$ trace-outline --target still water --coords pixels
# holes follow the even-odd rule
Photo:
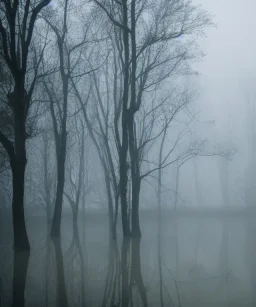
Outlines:
[[[181,307],[206,306],[256,306],[256,220],[252,218],[199,218],[193,217],[173,218],[164,213],[160,228],[157,220],[157,214],[141,214],[142,238],[123,241],[120,232],[117,242],[109,241],[108,236],[108,228],[107,215],[87,213],[85,219],[80,220],[77,227],[73,227],[71,216],[63,217],[61,241],[48,239],[45,217],[31,217],[26,220],[31,244],[31,253],[13,253],[11,239],[7,234],[9,229],[2,227],[0,252],[0,286],[1,306],[77,306],[89,307],[100,306],[112,307],[123,306],[176,306]]]

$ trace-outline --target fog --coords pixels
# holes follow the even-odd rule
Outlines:
[[[18,1],[0,2],[0,306],[84,306],[120,307],[145,306],[159,307],[226,306],[256,306],[256,241],[255,232],[256,162],[256,114],[255,99],[256,63],[254,59],[256,47],[252,33],[256,25],[254,10],[256,5],[252,0],[239,1],[181,0],[124,0],[104,1],[60,0]]]

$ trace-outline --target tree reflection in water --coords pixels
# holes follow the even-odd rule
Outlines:
[[[204,223],[194,220],[190,222],[186,221],[190,234],[188,239],[188,232],[185,228],[185,221],[175,220],[170,229],[171,234],[176,234],[171,239],[165,228],[156,230],[154,239],[146,234],[142,238],[111,241],[105,242],[102,237],[96,234],[92,237],[89,229],[84,232],[85,236],[77,227],[70,227],[62,238],[62,243],[58,240],[52,240],[43,235],[43,241],[38,239],[33,241],[30,254],[19,252],[15,253],[8,246],[1,250],[1,264],[0,268],[1,284],[1,306],[52,307],[58,306],[71,307],[113,307],[152,306],[161,307],[178,306],[187,307],[196,306],[200,307],[212,302],[212,306],[231,306],[237,300],[240,306],[255,306],[255,300],[255,235],[254,218],[250,221],[231,223],[227,225],[227,219],[218,221]],[[217,240],[212,242],[212,250],[207,251],[209,232],[218,230]],[[215,265],[207,267],[207,258],[214,252]],[[230,227],[230,233],[236,231],[236,236],[227,236],[227,226]],[[249,272],[243,277],[240,273],[244,267]],[[237,245],[237,252],[236,259],[231,251]],[[227,276],[227,269],[233,272]],[[183,261],[186,256],[189,262]],[[35,239],[39,233],[35,231]],[[242,258],[243,254],[248,258]]]
[[[30,252],[23,252],[15,251],[14,254],[14,263],[13,278],[12,303],[13,301],[12,306],[15,307],[21,307],[25,306],[25,289],[27,273],[30,255]]]

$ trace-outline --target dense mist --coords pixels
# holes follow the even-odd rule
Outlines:
[[[255,306],[256,266],[256,202],[256,120],[255,91],[256,69],[254,61],[255,45],[251,33],[256,25],[254,14],[255,3],[251,0],[240,1],[159,0],[4,0],[0,2],[0,306],[118,307],[147,306],[157,307],[228,306]]]

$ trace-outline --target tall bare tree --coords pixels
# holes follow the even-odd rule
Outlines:
[[[154,92],[161,83],[175,73],[186,72],[188,61],[196,57],[193,43],[187,38],[201,33],[205,27],[211,25],[211,17],[199,7],[192,5],[190,1],[180,0],[167,1],[161,0],[156,3],[152,1],[129,1],[125,0],[112,2],[93,0],[108,17],[110,21],[120,34],[118,44],[118,55],[121,60],[123,77],[121,117],[120,149],[119,156],[120,192],[122,213],[123,235],[128,237],[130,233],[127,212],[128,160],[130,162],[132,189],[132,236],[140,236],[139,217],[140,174],[139,149],[136,131],[136,116],[145,100],[145,92],[150,91]]]
[[[51,234],[53,236],[60,236],[61,221],[63,198],[65,179],[65,167],[67,147],[67,121],[69,116],[69,112],[75,109],[69,106],[71,85],[71,81],[74,78],[79,78],[84,75],[90,73],[86,71],[87,62],[83,60],[83,56],[84,52],[82,52],[87,41],[87,31],[78,27],[79,22],[73,22],[71,15],[75,2],[68,0],[62,0],[62,6],[57,8],[55,13],[44,17],[47,24],[51,29],[55,37],[55,46],[58,56],[59,74],[55,78],[55,82],[51,82],[51,80],[44,80],[44,86],[50,101],[50,111],[52,119],[55,138],[57,169],[57,187]],[[78,38],[68,34],[76,27],[77,32],[79,32]],[[56,16],[61,16],[57,18]]]
[[[38,77],[39,65],[41,61],[43,51],[40,55],[36,50],[37,55],[34,59],[34,76],[28,78],[28,72],[31,56],[32,38],[35,26],[36,19],[43,8],[49,4],[51,0],[33,1],[27,0],[23,2],[16,0],[12,1],[1,1],[0,18],[1,54],[5,66],[11,76],[12,86],[11,90],[7,93],[7,100],[8,110],[11,114],[13,122],[13,136],[11,139],[1,128],[0,133],[0,142],[8,154],[12,171],[13,180],[13,194],[12,209],[13,215],[14,245],[15,249],[30,249],[25,223],[24,210],[24,185],[25,171],[27,162],[26,147],[26,141],[28,134],[26,124],[34,88]]]

